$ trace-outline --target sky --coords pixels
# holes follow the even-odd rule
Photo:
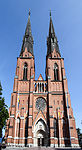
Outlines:
[[[49,30],[49,23],[50,19],[49,14],[51,8],[51,10],[53,23],[54,25],[55,31],[58,41],[59,47],[61,54],[62,57],[64,57],[64,63],[66,74],[66,76],[68,80],[68,87],[70,94],[71,99],[71,103],[73,110],[74,115],[76,122],[76,127],[82,129],[82,123],[81,125],[82,115],[82,0],[29,0],[0,0],[0,80],[2,85],[3,91],[3,96],[5,97],[5,101],[8,106],[10,106],[11,96],[12,91],[13,93],[13,87],[14,79],[16,68],[17,58],[19,55],[21,50],[22,42],[28,18],[28,13],[30,8],[31,12],[31,23],[32,33],[34,41],[34,45],[35,67],[35,79],[38,79],[40,72],[45,80],[46,55],[47,51],[47,38]]]

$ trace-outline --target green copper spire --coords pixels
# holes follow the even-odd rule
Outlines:
[[[27,51],[31,53],[33,56],[33,39],[31,29],[30,16],[30,9],[29,12],[28,20],[26,28],[25,33],[23,40],[22,48],[21,51],[20,56],[22,56],[24,51],[25,51],[26,46],[27,47]]]

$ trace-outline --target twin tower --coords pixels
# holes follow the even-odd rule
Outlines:
[[[11,95],[11,103],[9,111],[9,119],[7,120],[7,124],[5,134],[6,143],[10,146],[19,146],[26,147],[24,146],[33,147],[43,146],[56,147],[65,147],[69,146],[74,147],[79,147],[77,134],[76,129],[75,120],[73,115],[73,111],[71,107],[71,102],[67,84],[67,79],[65,73],[64,64],[64,60],[61,56],[58,45],[57,39],[55,33],[51,15],[51,13],[50,12],[50,17],[49,34],[47,40],[47,45],[46,66],[46,80],[43,79],[41,73],[40,75],[38,79],[39,80],[35,80],[35,64],[33,50],[33,39],[31,31],[30,14],[29,12],[28,22],[26,28],[22,46],[20,54],[18,58],[17,57],[17,62],[16,73],[14,79],[13,93]]]

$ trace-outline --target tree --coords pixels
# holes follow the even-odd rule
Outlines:
[[[79,143],[80,147],[82,147],[82,136],[81,129],[79,128],[77,128],[77,131]]]
[[[5,103],[5,100],[3,96],[2,98],[2,90],[1,81],[0,83],[0,137],[2,137],[2,130],[5,126],[6,124],[6,120],[9,116],[8,111],[8,107]]]

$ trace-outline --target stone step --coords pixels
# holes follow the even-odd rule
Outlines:
[[[64,148],[58,148],[52,147],[54,148],[48,147],[29,147],[31,148],[27,147],[23,148],[24,147],[6,147],[5,150],[82,150],[79,148],[72,148],[68,147]],[[4,150],[3,148],[2,150]]]

